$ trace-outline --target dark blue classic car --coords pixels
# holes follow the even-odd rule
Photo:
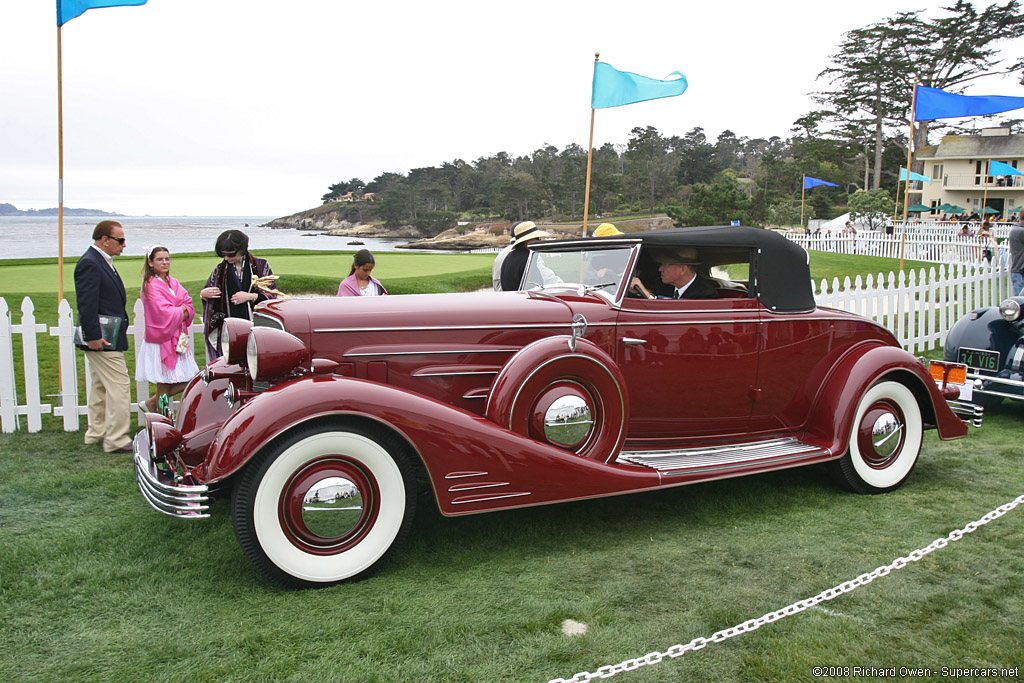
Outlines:
[[[985,408],[996,407],[1006,398],[1024,399],[1024,297],[1016,296],[1005,299],[998,307],[981,308],[972,311],[956,323],[948,334],[944,348],[944,360],[966,364],[968,368],[967,379],[973,382],[972,402]]]

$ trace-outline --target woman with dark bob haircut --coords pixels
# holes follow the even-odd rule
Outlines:
[[[222,233],[216,241],[215,252],[222,260],[214,269],[204,288],[199,292],[203,303],[203,315],[207,354],[207,363],[223,355],[220,334],[224,318],[231,317],[251,320],[253,307],[265,299],[276,298],[274,294],[257,289],[254,285],[255,279],[273,275],[268,262],[248,253],[248,236],[241,231],[232,229]]]

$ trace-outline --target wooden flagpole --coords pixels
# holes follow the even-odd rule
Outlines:
[[[61,25],[57,26],[57,71],[58,127],[58,258],[58,304],[63,298],[63,197],[63,139],[62,116],[62,60],[61,37]]]
[[[802,177],[801,207],[801,228],[804,228],[804,206],[806,186],[806,177],[805,173]]]
[[[900,193],[900,182],[898,178],[897,186],[897,190],[896,199],[894,207],[894,213],[893,220],[896,221],[898,214],[898,208]],[[909,170],[908,172],[908,178],[909,176]]]
[[[593,147],[593,139],[595,116],[595,109],[591,107],[590,129],[588,147],[588,155],[586,179],[585,196],[584,213],[582,229],[582,236],[586,237],[587,233],[589,210],[589,203],[591,182]],[[596,64],[599,59],[599,52],[595,52],[595,70]]]
[[[907,209],[909,205],[909,187],[914,141],[914,131],[916,100],[916,90],[918,83],[917,78],[915,78],[912,94],[912,102],[909,119],[910,123],[908,142],[908,148],[907,163],[906,167],[907,173],[904,189],[904,204],[903,219],[906,223],[908,213]],[[901,252],[901,261],[902,259],[902,250]]]
[[[991,159],[986,161],[986,172],[984,186],[984,196],[981,211],[981,217],[983,222],[987,220],[985,210],[987,207],[988,177],[990,177],[990,169]]]

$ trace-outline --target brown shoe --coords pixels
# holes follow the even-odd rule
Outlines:
[[[112,451],[105,451],[111,453],[133,453],[133,444],[128,444],[128,445],[118,448]]]

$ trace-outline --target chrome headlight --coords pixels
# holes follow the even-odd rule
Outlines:
[[[1021,306],[1017,299],[1013,298],[1009,298],[1000,303],[999,310],[1000,316],[1005,320],[1009,322],[1015,322],[1021,319]]]
[[[250,377],[255,381],[273,381],[287,376],[302,367],[309,371],[310,351],[300,339],[287,332],[268,327],[254,327],[250,332],[247,344],[247,363]]]
[[[258,370],[258,364],[257,335],[250,335],[247,342],[246,354],[247,366],[251,377],[255,378]]]
[[[244,363],[247,350],[247,339],[253,326],[251,321],[238,318],[226,318],[221,329],[221,340],[223,356],[228,364],[240,365]]]

